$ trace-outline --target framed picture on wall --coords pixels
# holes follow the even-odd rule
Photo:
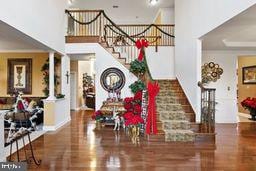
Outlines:
[[[243,67],[242,70],[242,74],[243,84],[256,84],[256,64],[255,66],[251,66]]]
[[[32,92],[32,59],[30,58],[19,58],[17,59],[8,59],[8,69],[7,80],[8,78],[7,92],[8,94],[12,94],[13,93],[15,89],[19,91],[21,91],[25,94],[31,94]]]

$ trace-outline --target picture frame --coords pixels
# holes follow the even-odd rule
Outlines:
[[[15,59],[11,58],[13,59],[8,59],[8,71],[7,78],[8,82],[7,89],[7,94],[11,94],[15,91],[13,90],[22,91],[23,93],[24,94],[31,94],[32,92],[32,59],[30,58],[19,58]]]
[[[245,84],[256,84],[256,65],[252,65],[254,66],[247,66],[242,68],[242,83]]]

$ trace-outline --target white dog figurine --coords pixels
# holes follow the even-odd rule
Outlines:
[[[116,112],[116,107],[114,107],[113,110],[113,116],[115,124],[115,126],[113,130],[120,130],[121,120],[118,112]]]

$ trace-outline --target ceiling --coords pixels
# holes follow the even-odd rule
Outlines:
[[[12,27],[8,25],[0,20],[0,51],[4,52],[11,51],[49,51],[50,49],[37,41],[28,36]]]
[[[256,50],[256,5],[255,5],[250,8],[233,18],[214,30],[203,36],[203,50]]]
[[[147,24],[152,23],[157,13],[160,8],[165,8],[174,7],[174,0],[157,0],[159,1],[156,6],[152,6],[149,4],[149,0],[73,0],[73,2],[71,6],[70,4],[70,8],[79,9],[101,9],[105,10],[106,13],[115,23],[120,24],[130,24],[132,23],[137,24]],[[113,6],[120,6],[117,8],[113,8]]]

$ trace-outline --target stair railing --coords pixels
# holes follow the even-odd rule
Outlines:
[[[153,24],[147,25],[117,25],[107,16],[103,10],[68,10],[64,11],[68,14],[68,27],[67,36],[85,36],[92,37],[96,36],[101,38],[101,40],[106,42],[109,46],[114,47],[116,51],[120,52],[126,59],[126,63],[130,63],[132,61],[137,57],[139,52],[135,46],[135,42],[142,37],[150,42],[150,46],[155,46],[156,51],[158,50],[158,46],[174,46],[174,25],[157,25]]]
[[[202,133],[214,133],[215,131],[215,104],[216,106],[215,95],[216,89],[212,88],[205,88],[200,81],[199,83],[198,81],[198,85],[201,89],[201,126],[200,128]]]

